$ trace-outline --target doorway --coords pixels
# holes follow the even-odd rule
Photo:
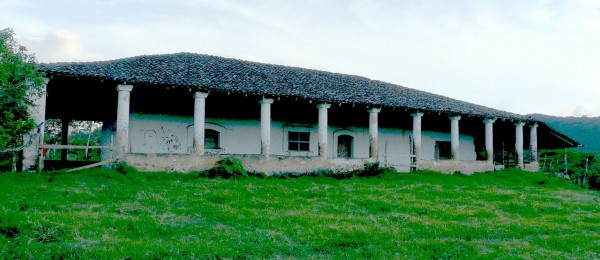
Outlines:
[[[349,135],[340,135],[339,137],[338,135],[337,146],[337,157],[340,158],[353,158],[353,137]]]

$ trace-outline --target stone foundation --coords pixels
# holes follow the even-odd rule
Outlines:
[[[488,161],[467,161],[445,160],[431,161],[423,160],[418,163],[419,169],[437,171],[439,172],[452,174],[453,173],[472,174],[478,172],[490,172],[495,170],[494,164]]]
[[[260,155],[206,155],[184,154],[179,155],[173,154],[127,154],[124,159],[127,164],[141,171],[158,171],[187,172],[207,170],[214,167],[215,163],[222,159],[230,157],[238,159],[242,162],[245,169],[249,171],[263,172],[267,175],[286,172],[310,172],[320,170],[349,171],[361,168],[368,162],[374,162],[373,160],[365,159],[345,159],[337,158],[325,159],[318,157],[277,156],[273,155],[267,158]]]
[[[524,166],[523,170],[531,172],[535,172],[539,171],[540,167],[538,162],[531,162],[533,163],[524,164]]]
[[[325,158],[309,156],[280,156],[272,155],[267,158],[260,155],[238,155],[216,154],[197,155],[195,154],[127,154],[124,159],[127,164],[141,171],[193,172],[207,170],[215,166],[216,162],[225,158],[235,158],[240,160],[246,170],[251,171],[263,172],[267,175],[289,172],[296,172],[300,173],[311,172],[319,170],[350,171],[362,168],[365,163],[369,163],[376,162],[372,159],[359,159]],[[451,174],[455,173],[468,174],[468,175],[479,172],[490,172],[503,169],[504,167],[495,165],[488,161],[466,161],[444,160],[435,161],[425,160],[421,160],[418,166],[419,169],[436,171]],[[525,165],[524,171],[539,171],[539,163],[533,163]],[[400,166],[388,165],[401,172],[410,172],[410,166]]]

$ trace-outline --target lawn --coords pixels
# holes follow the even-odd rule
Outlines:
[[[144,258],[410,258],[600,258],[600,192],[581,189],[566,181],[540,173],[530,173],[512,170],[468,176],[446,175],[430,172],[404,173],[387,173],[377,177],[337,179],[327,177],[214,179],[199,177],[195,174],[130,172],[125,175],[117,172],[97,169],[71,174],[41,173],[0,173],[0,259],[7,258]]]

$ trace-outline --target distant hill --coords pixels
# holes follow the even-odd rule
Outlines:
[[[538,114],[531,114],[530,116],[538,120],[546,122],[550,126],[572,138],[578,142],[584,145],[584,147],[575,149],[584,152],[600,152],[600,117],[561,117]]]

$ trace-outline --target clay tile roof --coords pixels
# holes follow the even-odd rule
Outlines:
[[[302,68],[268,64],[214,56],[189,53],[179,53],[163,55],[147,55],[106,61],[40,64],[39,69],[49,75],[58,75],[96,78],[126,82],[131,85],[136,83],[185,87],[203,90],[234,92],[256,95],[294,97],[319,101],[363,104],[375,107],[392,107],[414,110],[515,120],[536,121],[521,115],[507,112],[393,84],[358,76],[341,74]]]

